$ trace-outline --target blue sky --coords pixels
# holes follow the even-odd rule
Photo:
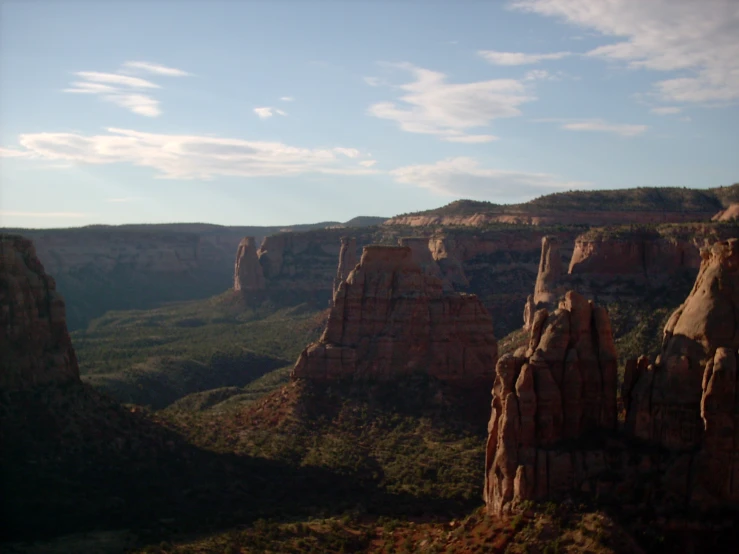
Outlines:
[[[739,2],[732,0],[611,0],[518,0],[494,2],[309,2],[166,2],[161,0],[114,2],[0,1],[0,226],[63,227],[102,223],[197,221],[231,225],[272,225],[348,219],[357,215],[390,215],[440,206],[460,197],[511,203],[562,190],[646,186],[711,187],[739,182]]]

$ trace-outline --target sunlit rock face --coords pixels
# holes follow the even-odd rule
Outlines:
[[[258,259],[256,241],[254,237],[246,237],[239,243],[236,256],[234,272],[234,291],[250,291],[263,290],[265,287],[265,281],[262,269]]]
[[[316,380],[327,380],[349,378],[391,379],[397,376],[420,371],[444,381],[463,383],[478,382],[492,384],[497,353],[497,342],[494,336],[491,316],[475,295],[444,293],[441,279],[429,274],[414,257],[412,249],[406,246],[366,246],[359,262],[337,289],[325,331],[319,341],[307,347],[298,360],[292,377]]]
[[[617,417],[616,402],[617,360],[609,318],[604,308],[596,306],[577,293],[569,291],[560,306],[550,314],[545,308],[536,312],[530,327],[529,343],[514,354],[503,355],[497,363],[486,456],[485,500],[490,512],[497,514],[509,512],[523,501],[558,497],[572,490],[577,490],[590,476],[588,469],[597,467],[590,458],[595,454],[589,451],[562,447],[600,430],[615,430]]]

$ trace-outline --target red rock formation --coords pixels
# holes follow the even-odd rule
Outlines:
[[[335,295],[341,282],[345,280],[356,265],[356,250],[357,248],[356,239],[352,237],[341,237],[341,246],[339,256],[339,261],[334,282],[332,297]]]
[[[234,274],[234,291],[250,291],[261,290],[265,288],[265,281],[262,269],[257,256],[256,240],[252,237],[245,237],[240,242],[237,250]]]
[[[737,351],[739,341],[739,239],[730,239],[703,251],[701,267],[693,289],[683,305],[672,314],[665,328],[662,351],[653,364],[644,369],[646,363],[640,359],[639,367],[627,381],[633,382],[630,389],[624,384],[628,406],[626,421],[627,432],[642,440],[659,445],[677,454],[686,453],[674,463],[676,468],[666,485],[687,495],[692,502],[701,507],[739,504],[739,399],[737,395]],[[693,469],[689,473],[677,471],[686,464]]]
[[[64,301],[56,291],[54,279],[46,274],[37,256],[32,242],[19,236],[11,235],[0,235],[0,389],[11,390],[51,383],[79,382],[79,371],[77,361],[66,326]]]
[[[725,209],[720,211],[715,215],[712,218],[713,221],[730,221],[739,218],[739,203],[732,203],[729,207]]]
[[[443,293],[441,281],[423,271],[409,247],[368,246],[363,249],[361,261],[338,288],[325,330],[320,340],[306,348],[295,365],[292,377],[319,380],[346,378],[371,378],[386,379],[420,370],[442,380],[460,383],[492,382],[497,350],[490,314],[474,295]]]
[[[497,363],[486,457],[485,500],[490,512],[496,514],[508,512],[522,501],[556,497],[578,488],[588,477],[599,469],[598,453],[563,448],[562,443],[576,441],[590,432],[616,428],[616,395],[617,377],[616,354],[608,315],[604,308],[595,306],[577,293],[569,291],[558,309],[550,314],[545,308],[537,311],[532,321],[528,350],[505,355]]]
[[[528,296],[524,310],[524,330],[530,330],[534,315],[538,309],[545,308],[551,311],[556,307],[559,299],[564,292],[563,281],[563,267],[560,250],[560,239],[555,236],[544,236],[541,240],[541,253],[539,267],[533,295]]]
[[[437,226],[441,225],[456,226],[484,226],[493,223],[523,224],[536,226],[541,225],[588,225],[599,226],[606,225],[639,224],[674,223],[698,221],[709,221],[714,214],[710,212],[669,212],[665,211],[655,212],[621,211],[566,211],[558,212],[551,210],[543,210],[539,212],[480,213],[468,215],[412,215],[395,217],[386,221],[384,225],[421,226]]]

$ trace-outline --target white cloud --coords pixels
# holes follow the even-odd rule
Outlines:
[[[407,132],[435,135],[447,140],[466,136],[464,131],[489,125],[493,119],[517,116],[521,114],[518,106],[536,98],[529,94],[526,86],[520,81],[512,79],[500,79],[460,84],[447,83],[445,74],[404,64],[388,64],[411,72],[416,80],[397,87],[406,93],[399,98],[400,106],[393,102],[381,102],[369,106],[369,114],[379,118],[395,121],[399,124],[401,129]]]
[[[363,81],[370,86],[375,87],[381,86],[387,84],[383,79],[376,77],[363,77]]]
[[[487,50],[479,50],[478,54],[489,62],[495,65],[508,66],[512,66],[534,64],[548,60],[557,60],[572,55],[570,52],[561,52],[542,54],[531,54],[516,52],[506,52]]]
[[[156,63],[137,61],[128,61],[123,64],[124,70],[139,70],[148,73],[165,76],[177,77],[190,76],[191,74],[183,70],[167,67]]]
[[[148,117],[156,117],[162,114],[159,101],[148,94],[151,90],[161,88],[158,84],[136,77],[119,73],[110,73],[87,71],[79,71],[74,74],[85,80],[72,82],[69,88],[63,89],[65,93],[100,95],[102,99],[124,108],[136,114]],[[190,74],[185,71],[147,62],[124,62],[124,69],[133,69],[164,76],[186,76]]]
[[[256,115],[262,119],[266,119],[272,117],[275,113],[281,116],[285,116],[289,115],[285,111],[271,107],[258,107],[253,110]]]
[[[560,80],[561,73],[555,75],[545,70],[532,70],[525,73],[524,78],[525,81],[540,81],[544,80],[549,81],[555,81]]]
[[[105,83],[139,89],[144,88],[161,88],[160,86],[150,81],[136,77],[112,73],[107,73],[84,71],[74,73],[78,76],[88,81],[94,82]]]
[[[295,147],[283,143],[189,135],[157,134],[109,127],[106,134],[86,135],[75,133],[32,133],[20,135],[19,142],[25,149],[26,155],[45,161],[57,161],[96,165],[124,163],[155,169],[159,178],[186,179],[209,179],[220,176],[240,176],[244,177],[313,174],[367,175],[377,171],[352,165],[346,159],[360,156],[359,151],[351,148],[315,149]]]
[[[368,168],[374,166],[377,162],[377,160],[366,160],[359,162],[359,166],[360,165]]]
[[[597,2],[590,0],[515,0],[514,7],[548,16],[560,17],[573,24],[595,30],[604,35],[618,38],[615,42],[593,49],[587,55],[625,62],[631,67],[660,71],[682,71],[682,75],[656,82],[656,94],[667,102],[713,103],[739,100],[739,3],[735,0],[652,0],[639,2],[631,0],[613,0]]]
[[[82,218],[89,217],[91,214],[76,212],[37,212],[15,211],[4,211],[0,210],[0,216],[5,217],[38,217],[43,218],[47,217],[66,218]]]
[[[289,96],[284,96],[280,98],[281,101],[288,102],[293,102],[294,100],[294,98]]]
[[[253,110],[256,115],[262,119],[264,119],[269,118],[273,116],[272,109],[274,108],[268,107],[258,107]]]
[[[13,158],[25,158],[32,157],[32,153],[28,151],[23,150],[11,149],[0,147],[0,157]]]
[[[117,105],[129,109],[131,112],[149,117],[156,117],[162,114],[159,106],[159,102],[151,97],[140,94],[113,94],[103,96],[104,99]]]
[[[357,158],[360,154],[359,150],[352,148],[346,148],[338,147],[333,149],[334,152],[338,153],[350,158]]]
[[[682,110],[682,108],[673,106],[667,106],[663,107],[657,107],[650,110],[650,112],[659,115],[667,115],[680,113]]]
[[[580,121],[565,123],[562,126],[563,129],[575,131],[591,131],[612,133],[627,137],[635,136],[643,133],[649,128],[645,125],[623,124],[618,124],[608,123],[602,120],[588,120],[586,121]]]
[[[551,174],[482,168],[477,160],[467,157],[456,157],[425,165],[416,165],[401,167],[390,172],[398,182],[412,185],[427,189],[439,194],[460,197],[509,202],[526,199],[538,195],[561,191],[582,186],[587,183],[562,181]]]

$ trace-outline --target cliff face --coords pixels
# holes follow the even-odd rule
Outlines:
[[[253,237],[245,237],[239,244],[237,251],[234,272],[234,291],[249,291],[262,290],[266,287],[263,272],[257,256],[256,242]]]
[[[615,211],[567,211],[559,212],[548,210],[539,212],[523,212],[497,213],[493,214],[481,213],[466,215],[414,215],[394,217],[386,221],[384,225],[398,225],[415,227],[444,225],[449,226],[482,226],[497,223],[520,224],[539,226],[554,225],[587,225],[600,226],[604,225],[641,224],[676,223],[698,221],[708,221],[714,216],[714,212],[698,212],[690,213],[661,211],[657,212]]]
[[[348,378],[386,379],[420,370],[441,380],[460,383],[491,382],[497,353],[497,343],[494,336],[491,317],[475,296],[443,292],[441,280],[425,272],[409,247],[369,246],[364,248],[360,263],[338,287],[325,331],[319,342],[310,345],[301,355],[293,371],[293,377],[298,379],[325,380]]]
[[[19,236],[0,234],[0,389],[10,390],[19,389],[50,383],[79,382],[79,371],[77,361],[66,326],[64,300],[57,292],[54,280],[46,273],[37,256],[32,242]]]
[[[725,209],[720,211],[712,217],[712,221],[730,221],[739,218],[739,203],[732,203]]]
[[[616,354],[608,315],[605,309],[596,306],[570,290],[559,308],[550,314],[545,308],[537,311],[531,326],[529,344],[514,355],[506,354],[497,362],[486,457],[485,486],[485,500],[489,510],[496,514],[508,512],[522,501],[556,497],[578,489],[592,476],[587,468],[596,469],[598,455],[584,450],[568,450],[562,447],[565,441],[575,441],[600,430],[614,430],[616,425],[616,389],[617,377]]]
[[[682,485],[694,502],[705,505],[711,503],[739,503],[739,399],[737,395],[737,351],[739,341],[739,239],[732,239],[704,250],[700,271],[692,291],[684,303],[672,315],[665,328],[662,351],[653,364],[647,365],[646,359],[630,366],[623,393],[628,402],[626,430],[636,437],[678,453],[684,452],[691,456],[695,453],[696,465],[684,478]]]

